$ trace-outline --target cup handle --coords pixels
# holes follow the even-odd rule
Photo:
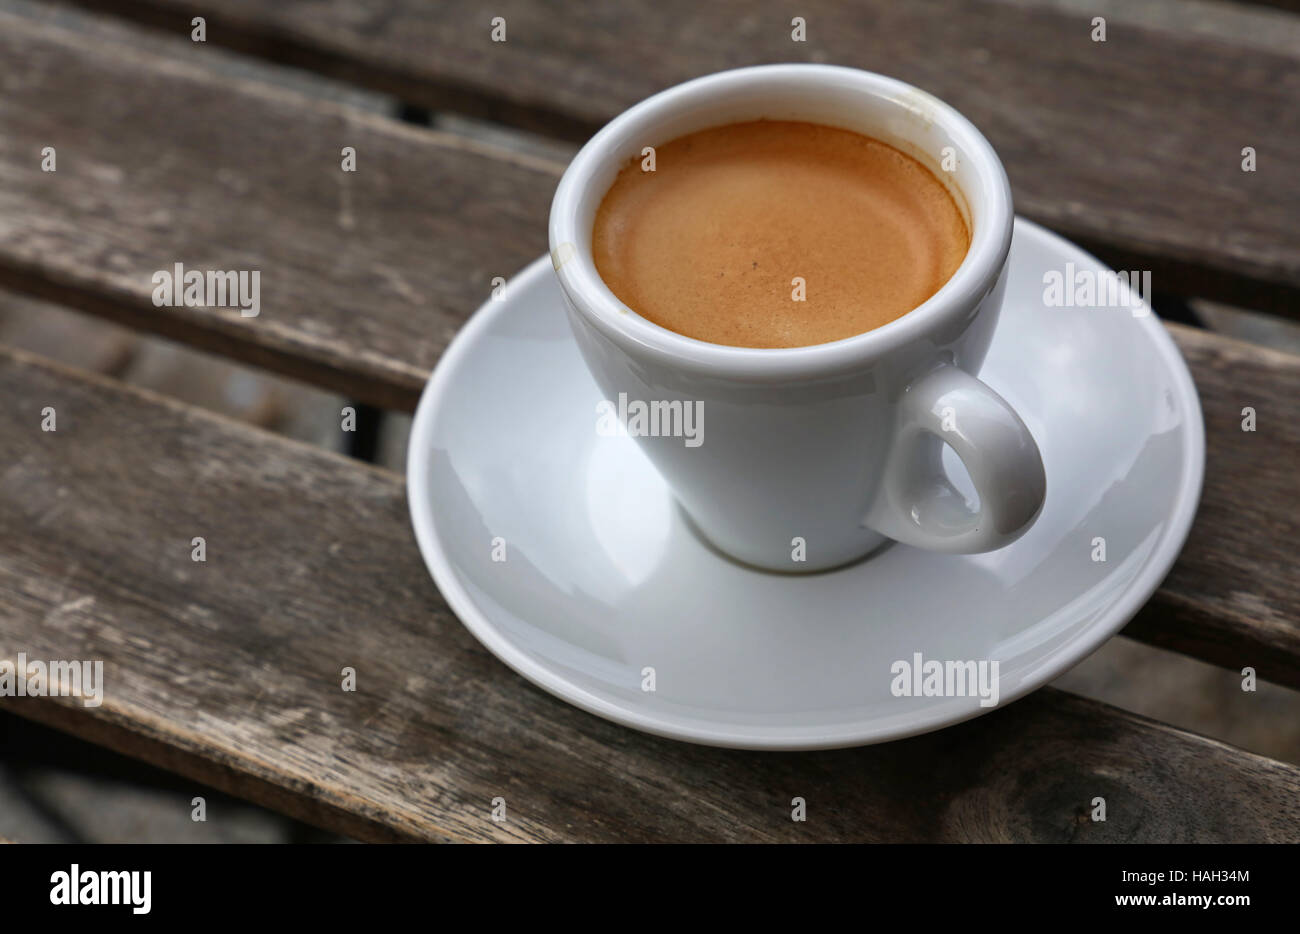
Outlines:
[[[1045,498],[1046,480],[1040,452],[1029,430],[1009,404],[984,383],[955,366],[945,364],[912,382],[901,398],[898,426],[877,497],[862,524],[892,539],[921,548],[949,553],[978,553],[998,549],[1020,537],[1037,517]],[[954,448],[970,475],[981,503],[973,512],[945,474],[941,461],[943,442]]]

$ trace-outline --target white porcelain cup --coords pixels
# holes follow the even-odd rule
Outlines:
[[[554,198],[548,225],[552,258],[582,356],[609,402],[701,404],[702,429],[695,447],[681,437],[642,434],[637,439],[703,537],[734,558],[768,570],[809,571],[830,568],[860,558],[890,539],[925,549],[961,554],[995,550],[1015,540],[1032,524],[1043,504],[1046,482],[1039,451],[1026,425],[1005,400],[977,378],[1000,312],[1013,225],[1013,207],[1006,173],[992,147],[969,121],[933,96],[891,78],[843,67],[793,64],[752,67],[706,76],[659,93],[616,117],[590,140],[567,167]],[[626,307],[598,276],[591,249],[594,214],[620,169],[641,158],[644,149],[705,128],[761,118],[804,121],[840,127],[886,141],[922,161],[952,190],[973,235],[968,254],[950,280],[925,303],[884,326],[842,340],[794,348],[744,348],[703,342],[660,327]],[[945,443],[959,455],[979,498],[973,509],[945,473],[941,455]]]

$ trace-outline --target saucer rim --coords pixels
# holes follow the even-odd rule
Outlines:
[[[509,280],[504,301],[487,301],[457,333],[438,362],[421,395],[413,420],[406,459],[407,500],[415,537],[423,559],[447,605],[471,634],[511,669],[545,691],[594,715],[653,735],[709,746],[752,750],[795,751],[856,747],[907,738],[960,723],[1002,708],[1047,684],[1084,660],[1123,628],[1150,598],[1178,558],[1193,523],[1203,487],[1205,455],[1204,421],[1195,384],[1180,351],[1154,311],[1136,319],[1151,338],[1153,348],[1166,366],[1187,416],[1184,422],[1187,441],[1177,493],[1159,543],[1145,562],[1141,573],[1126,585],[1118,600],[1086,632],[1033,663],[994,707],[966,709],[954,715],[942,704],[920,712],[903,726],[881,727],[879,717],[818,726],[743,726],[642,710],[607,699],[576,684],[521,649],[486,617],[459,579],[439,539],[427,478],[439,405],[463,363],[479,345],[479,336],[511,308],[510,285],[531,287],[535,278],[550,275],[551,257],[545,253]],[[1014,220],[1012,250],[1017,238],[1040,238],[1063,259],[1085,260],[1092,269],[1106,266],[1079,246],[1035,223],[1017,215]]]

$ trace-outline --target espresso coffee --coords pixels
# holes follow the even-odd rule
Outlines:
[[[922,304],[952,276],[969,250],[970,232],[950,191],[920,162],[884,142],[845,130],[811,123],[762,120],[704,129],[656,147],[653,172],[640,157],[621,171],[600,204],[594,223],[592,250],[599,276],[623,303],[652,322],[686,336],[713,343],[760,348],[796,347],[843,339],[882,326]]]

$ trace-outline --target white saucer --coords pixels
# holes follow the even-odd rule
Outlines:
[[[925,732],[987,712],[979,697],[896,697],[891,666],[897,660],[997,660],[1003,705],[1065,672],[1118,631],[1152,594],[1172,564],[1188,532],[1200,493],[1204,456],[1202,417],[1192,379],[1159,320],[1118,309],[1045,308],[1043,272],[1102,268],[1098,261],[1048,231],[1018,219],[1001,323],[980,376],[1017,408],[1039,442],[1048,475],[1047,503],[1032,530],[997,553],[945,556],[896,545],[848,568],[806,576],[763,573],[732,563],[697,540],[657,474],[630,438],[597,436],[596,403],[602,398],[574,345],[548,257],[534,262],[470,320],[443,356],[418,405],[408,455],[408,495],[418,546],[444,597],[472,633],[509,666],[544,689],[590,712],[648,732],[694,742],[745,748],[804,749],[867,744]],[[1093,561],[1097,538],[1105,538],[1106,561]],[[497,538],[504,541],[506,561],[492,560]],[[654,668],[654,692],[643,690],[646,668]]]

